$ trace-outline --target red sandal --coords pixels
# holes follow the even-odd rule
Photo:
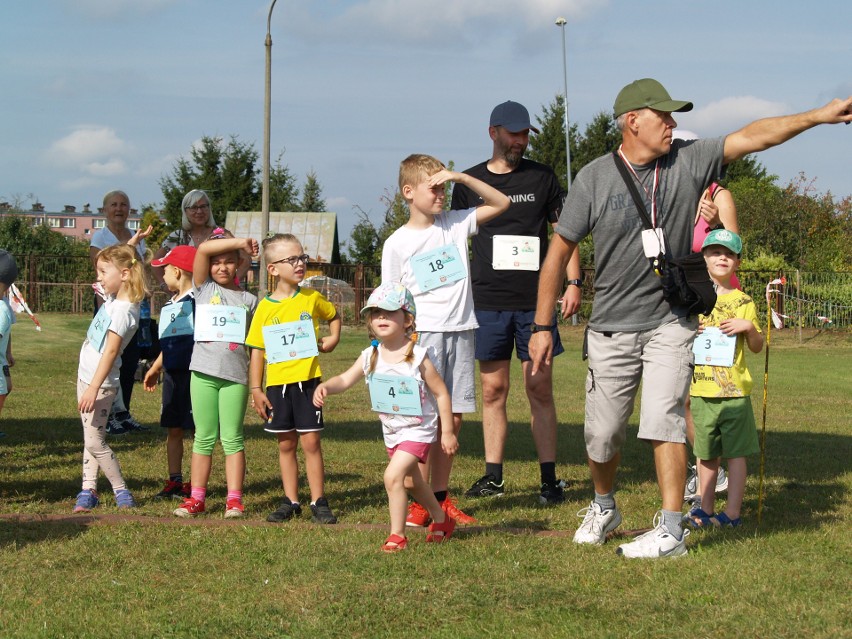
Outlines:
[[[443,522],[437,523],[433,522],[428,529],[429,533],[426,538],[426,542],[434,542],[439,543],[445,541],[451,537],[456,525],[455,519],[445,514],[445,518]]]
[[[406,537],[395,534],[391,534],[386,540],[384,544],[380,547],[382,551],[388,553],[392,553],[404,550],[406,548],[408,539]]]

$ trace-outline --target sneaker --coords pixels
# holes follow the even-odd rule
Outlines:
[[[73,512],[77,513],[82,512],[89,512],[99,505],[99,499],[95,490],[89,489],[87,490],[82,490],[77,496],[75,505]]]
[[[617,554],[629,558],[648,558],[675,557],[687,554],[686,539],[690,534],[689,530],[684,529],[682,538],[678,540],[669,532],[662,520],[662,513],[658,511],[654,519],[654,528],[650,531],[639,536],[633,541],[622,545],[616,550]]]
[[[126,435],[129,431],[117,420],[113,417],[110,417],[107,423],[106,430],[106,434],[113,436],[122,436]]]
[[[321,497],[314,503],[310,506],[312,513],[311,521],[314,523],[325,524],[333,524],[337,523],[337,518],[332,512],[325,497]]]
[[[286,496],[282,498],[282,499],[278,508],[267,516],[266,521],[276,523],[280,523],[288,520],[295,516],[301,515],[302,511],[301,507],[299,503],[294,503]]]
[[[162,490],[154,496],[154,499],[159,500],[170,498],[175,499],[182,499],[191,495],[184,489],[189,485],[184,483],[170,480],[168,480]]]
[[[430,522],[431,518],[427,510],[417,502],[411,502],[409,505],[409,511],[406,520],[406,526],[416,527],[417,526],[426,526]]]
[[[622,518],[617,506],[610,509],[602,510],[599,504],[591,502],[589,506],[576,514],[584,519],[573,538],[574,543],[583,544],[594,544],[599,545],[605,543],[607,534],[621,524]]]
[[[721,465],[718,472],[715,490],[716,493],[720,493],[726,491],[728,487],[728,478],[723,467]]]
[[[149,427],[144,426],[134,419],[129,412],[121,412],[115,414],[115,420],[118,421],[127,432],[135,432],[150,431]]]
[[[134,499],[131,493],[128,489],[122,489],[115,491],[115,500],[118,508],[123,509],[136,508],[137,504]]]
[[[224,518],[239,518],[244,516],[244,506],[240,499],[234,498],[226,500],[226,508]]]
[[[698,480],[697,473],[697,466],[689,464],[688,466],[689,476],[685,485],[684,494],[684,501],[690,503],[695,496],[697,491]]]
[[[440,504],[445,513],[459,525],[468,525],[477,523],[477,520],[473,517],[465,513],[458,508],[455,500],[448,495],[444,501]]]
[[[698,479],[696,466],[689,465],[690,474],[685,486],[684,497],[684,502],[693,503],[697,490]],[[718,470],[715,492],[720,493],[726,491],[728,487],[728,478],[723,467],[721,465]]]
[[[546,482],[541,484],[541,488],[540,492],[539,501],[540,505],[556,504],[564,502],[565,499],[563,490],[566,484],[563,480],[559,480],[552,484]]]
[[[505,482],[496,483],[496,477],[491,474],[486,474],[474,483],[465,493],[465,497],[491,497],[502,496],[504,493],[504,486]]]
[[[184,499],[182,506],[174,510],[173,515],[186,518],[188,517],[192,517],[205,512],[205,502],[191,497]]]

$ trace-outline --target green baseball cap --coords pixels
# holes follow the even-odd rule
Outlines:
[[[710,232],[702,244],[702,249],[714,245],[719,245],[729,249],[738,256],[742,254],[742,241],[739,235],[731,231],[724,229],[718,229]]]
[[[616,118],[627,112],[646,108],[650,108],[664,112],[686,112],[692,110],[693,104],[687,101],[672,100],[669,94],[660,82],[650,78],[644,78],[633,82],[624,87],[619,93],[614,104],[614,114]]]

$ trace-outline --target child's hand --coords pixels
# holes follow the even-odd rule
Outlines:
[[[257,240],[250,238],[246,238],[245,241],[244,250],[253,258],[259,256],[259,245]]]
[[[339,342],[339,338],[332,336],[322,336],[318,341],[318,350],[323,353],[329,353],[333,351]]]
[[[7,353],[7,364],[10,368],[14,366],[15,365],[15,361],[14,357],[11,353]]]
[[[266,395],[260,388],[251,390],[252,398],[251,405],[255,410],[259,417],[260,417],[264,420],[268,420],[272,407],[273,408],[271,403]]]
[[[145,391],[151,392],[155,392],[159,381],[159,371],[152,368],[146,372],[143,381],[143,387]]]
[[[89,413],[93,411],[97,395],[98,389],[90,385],[82,395],[78,403],[78,410],[82,413]]]
[[[320,408],[324,407],[324,401],[328,394],[325,384],[321,383],[316,387],[313,397],[313,403],[315,407]]]
[[[457,438],[454,433],[442,433],[441,438],[441,447],[444,453],[449,456],[454,456],[458,450],[459,446]]]
[[[753,325],[750,320],[739,318],[732,318],[721,321],[720,325],[720,330],[726,335],[731,336],[748,332],[752,329]]]
[[[449,181],[455,182],[462,178],[462,174],[444,169],[431,176],[427,181],[427,183],[430,188],[441,185]]]
[[[699,319],[699,323],[697,331],[698,336],[699,335],[703,333],[705,329],[705,324],[703,320]]]
[[[698,214],[709,226],[713,227],[721,223],[719,212],[719,207],[712,200],[709,195],[709,190],[706,191],[699,203]]]

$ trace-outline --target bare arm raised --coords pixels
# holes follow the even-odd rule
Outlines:
[[[477,225],[484,224],[507,210],[510,204],[509,198],[498,190],[482,181],[467,174],[451,171],[444,169],[431,176],[428,181],[430,188],[450,181],[465,185],[482,198],[483,203],[476,208],[476,215]]]
[[[852,122],[852,96],[843,100],[835,99],[824,106],[798,114],[760,119],[727,136],[724,145],[724,164],[728,164],[750,153],[762,151],[781,144],[801,133],[820,124],[834,124],[842,122],[848,123]]]

